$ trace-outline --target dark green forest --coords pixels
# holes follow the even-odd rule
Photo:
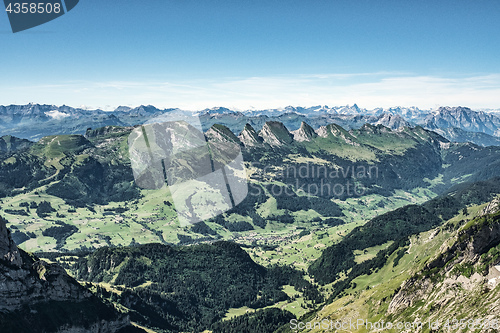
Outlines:
[[[356,228],[338,243],[326,248],[321,255],[309,268],[309,273],[319,282],[323,284],[330,283],[336,280],[341,272],[346,272],[351,269],[349,276],[353,278],[362,274],[366,271],[362,266],[371,265],[376,268],[377,258],[372,259],[370,264],[366,262],[361,265],[355,264],[353,250],[359,250],[393,241],[397,244],[405,242],[408,236],[433,228],[450,218],[469,205],[488,201],[492,199],[494,195],[500,193],[500,178],[494,178],[489,180],[475,183],[467,183],[453,188],[446,194],[431,200],[421,205],[409,205],[376,217],[362,226]],[[389,256],[392,252],[388,252],[383,254]],[[398,249],[397,245],[393,250]]]
[[[91,282],[108,282],[125,288],[121,294],[111,293],[102,288],[97,288],[96,293],[101,297],[123,305],[132,310],[131,317],[139,323],[172,331],[202,331],[223,318],[228,309],[246,306],[257,309],[288,299],[287,295],[281,290],[283,285],[292,285],[314,304],[323,302],[323,297],[316,287],[304,279],[304,273],[290,267],[276,266],[266,268],[253,262],[247,253],[234,243],[228,242],[216,242],[211,244],[175,247],[159,244],[151,244],[122,248],[102,248],[89,255],[80,259],[73,268],[79,280]]]

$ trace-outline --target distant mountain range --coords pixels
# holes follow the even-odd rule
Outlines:
[[[422,124],[427,128],[432,129],[452,128],[451,127],[462,129],[466,131],[486,133],[491,135],[500,136],[499,126],[500,128],[500,117],[480,111],[476,112],[468,108],[460,107],[453,108],[447,107],[441,107],[436,111],[426,116]]]
[[[357,105],[332,107],[324,106],[315,106],[307,108],[290,106],[276,109],[237,111],[222,107],[217,107],[194,112],[174,108],[160,109],[150,105],[133,108],[121,106],[112,111],[92,110],[62,106],[30,104],[18,105],[0,106],[0,136],[9,135],[36,141],[45,136],[56,134],[84,134],[88,128],[98,128],[106,126],[132,126],[144,123],[162,115],[166,120],[171,116],[197,115],[205,131],[215,124],[221,124],[226,126],[237,135],[249,124],[257,130],[262,129],[265,123],[271,121],[279,121],[292,131],[298,130],[304,120],[314,129],[334,123],[348,130],[361,128],[364,124],[382,125],[392,129],[418,126],[435,131],[451,141],[460,142],[470,142],[481,146],[498,145],[500,134],[500,116],[495,112],[475,111],[465,107],[441,107],[436,110],[422,110],[416,107],[377,108],[370,110],[358,107]]]

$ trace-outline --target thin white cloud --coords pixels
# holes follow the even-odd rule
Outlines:
[[[57,110],[53,110],[51,111],[45,112],[45,116],[46,115],[54,119],[59,120],[70,116],[69,114],[62,112],[61,112]]]
[[[461,105],[476,108],[500,108],[500,74],[460,77],[417,76],[404,73],[377,72],[373,73],[293,75],[269,77],[229,78],[170,82],[148,81],[109,81],[97,82],[75,81],[48,85],[8,86],[1,87],[0,104],[16,103],[21,104],[32,102],[49,104],[84,105],[90,107],[113,108],[120,105],[131,105],[150,104],[160,107],[177,107],[185,109],[196,110],[217,106],[233,107],[239,109],[262,108],[275,108],[289,105],[300,106],[309,106],[323,104],[332,106],[357,103],[359,106],[368,108],[387,107],[398,105],[431,108],[441,105]]]

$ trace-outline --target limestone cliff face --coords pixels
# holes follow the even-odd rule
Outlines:
[[[40,260],[36,260],[25,253],[24,256],[25,261],[20,267],[5,265],[0,266],[0,298],[2,301],[0,304],[0,311],[13,311],[19,309],[24,305],[31,304],[40,300],[65,301],[81,301],[92,297],[91,293],[80,285],[63,270],[60,266],[53,264],[49,264]]]
[[[304,122],[303,123],[302,121],[301,126],[298,130],[292,132],[295,141],[301,142],[306,141],[310,141],[317,137],[318,135],[311,126]]]
[[[263,139],[265,143],[267,143],[271,146],[282,146],[290,144],[293,142],[293,136],[283,124],[284,123],[274,121],[270,121],[265,123],[261,131],[260,130],[260,135]]]
[[[483,210],[482,213],[484,215],[488,214],[492,214],[496,213],[500,211],[500,196],[489,203],[488,204]]]
[[[230,142],[239,145],[240,143],[239,139],[234,134],[230,129],[225,126],[221,125],[213,125],[205,134],[209,142]]]
[[[6,221],[0,217],[0,332],[4,333],[13,332],[97,332],[116,332],[130,325],[128,317],[117,313],[113,307],[104,304],[88,290],[67,274],[64,269],[56,264],[50,264],[17,248],[10,236],[10,232],[6,226]]]
[[[7,228],[4,220],[0,216],[0,259],[7,263],[8,263],[17,267],[21,267],[22,263],[19,250],[11,238],[10,232]]]
[[[240,132],[239,139],[246,147],[257,146],[262,145],[263,140],[258,135],[254,128],[249,124],[246,124],[244,129],[241,133]]]
[[[348,132],[339,125],[335,124],[330,124],[325,126],[321,126],[316,132],[320,137],[326,138],[330,136],[338,137],[342,135],[343,134],[348,134]]]
[[[10,231],[7,229],[5,221],[0,217],[0,300],[0,311],[12,311],[20,308],[22,305],[29,304],[36,300],[47,299],[58,301],[64,301],[71,300],[78,301],[90,297],[92,294],[80,285],[63,270],[60,266],[53,264],[49,264],[36,258],[18,249],[10,236]]]

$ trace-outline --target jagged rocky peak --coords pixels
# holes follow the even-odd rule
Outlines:
[[[404,119],[399,115],[397,114],[393,114],[385,113],[381,115],[380,115],[379,119],[371,124],[376,125],[382,125],[394,130],[394,129],[398,129],[404,127],[409,127],[412,125]]]
[[[236,135],[227,127],[223,125],[218,124],[214,124],[205,134],[207,138],[209,141],[228,142],[240,144],[240,141]]]
[[[47,105],[43,105],[30,103],[26,105],[11,105],[4,107],[0,110],[2,114],[7,114],[16,115],[16,119],[19,121],[20,119],[29,118],[44,119],[49,117],[44,113],[57,108],[56,106]]]
[[[22,261],[19,250],[12,239],[9,231],[6,225],[6,221],[0,216],[0,260],[5,261],[14,266],[21,267]]]
[[[257,132],[255,130],[251,125],[247,123],[244,128],[243,130],[238,137],[242,143],[246,146],[254,146],[262,144],[262,138],[258,136]]]
[[[338,136],[347,131],[339,125],[334,123],[333,123],[326,126],[321,126],[316,132],[319,136],[325,138],[329,136],[329,135]]]
[[[91,293],[80,285],[63,270],[60,266],[53,264],[49,264],[33,256],[28,254],[17,248],[11,237],[10,232],[7,228],[5,219],[0,218],[0,310],[15,310],[26,304],[33,305],[41,300],[45,302],[52,300],[55,301],[65,301],[70,300],[79,301],[91,297]]]
[[[438,110],[439,113],[453,113],[458,114],[466,112],[470,112],[472,111],[469,107],[457,106],[458,107],[442,106],[444,107],[439,107]]]
[[[483,210],[481,215],[494,214],[500,211],[500,197],[498,197],[496,198],[490,202],[488,204]]]
[[[266,143],[272,146],[280,146],[292,143],[293,141],[293,136],[284,125],[283,123],[275,121],[270,121],[265,123],[261,131],[260,130],[260,135]]]
[[[295,141],[301,142],[304,141],[310,141],[316,137],[318,136],[318,135],[311,126],[306,123],[307,122],[302,122],[300,128],[292,132]]]
[[[348,105],[336,108],[337,113],[342,114],[359,114],[361,111],[357,104],[351,105],[353,106]]]
[[[128,112],[133,109],[131,108],[133,107],[125,106],[119,106],[113,111],[118,112]]]

